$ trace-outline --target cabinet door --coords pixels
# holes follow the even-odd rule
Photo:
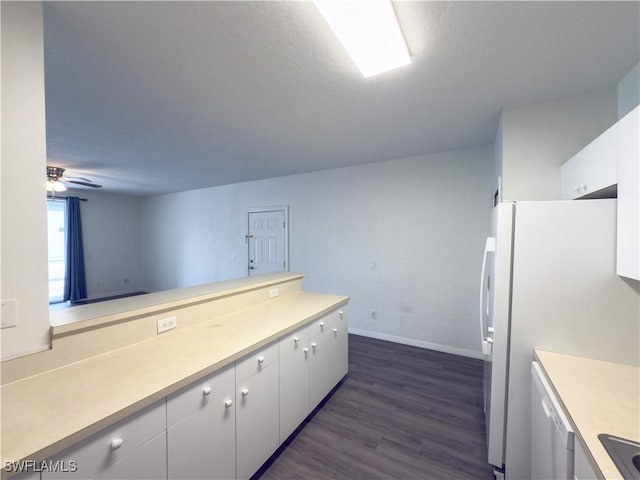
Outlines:
[[[617,151],[618,147],[617,130],[619,125],[615,124],[561,166],[561,199],[568,199],[580,198],[616,184],[618,180],[617,163]]]
[[[111,465],[95,477],[95,480],[140,480],[144,479],[155,480],[167,479],[167,454],[166,433],[163,432],[155,438],[119,461]]]
[[[237,380],[236,385],[236,468],[238,479],[249,479],[279,446],[279,361],[275,361],[259,372],[243,380]]]
[[[310,352],[307,329],[305,327],[304,331],[281,339],[281,354],[279,362],[280,368],[280,443],[284,442],[288,437],[302,422],[310,412],[309,393],[309,374]]]
[[[345,375],[348,369],[348,343],[347,322],[344,312],[340,310],[327,315],[324,319],[326,326],[324,332],[310,338],[311,353],[310,374],[310,405],[311,409],[315,408],[320,402]]]
[[[337,384],[348,372],[348,321],[346,315],[346,309],[342,309],[334,313],[331,331],[332,347],[334,366],[333,364],[335,378]]]
[[[619,180],[618,185],[617,220],[617,274],[640,281],[640,142],[640,107],[637,107],[619,121],[618,136],[619,143],[618,154]]]
[[[235,387],[234,367],[213,376],[207,381],[198,383],[196,393],[201,397],[198,403],[203,406],[168,428],[168,473],[170,479],[231,479],[236,477],[235,454],[235,406],[233,402]],[[168,399],[168,405],[180,406],[180,410],[189,410],[196,400],[194,390],[189,388],[176,397]]]

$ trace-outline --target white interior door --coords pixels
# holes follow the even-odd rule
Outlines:
[[[248,245],[249,249],[248,260],[248,272],[249,276],[260,274],[276,272],[283,272],[288,270],[287,220],[286,208],[266,211],[253,211],[248,213]]]

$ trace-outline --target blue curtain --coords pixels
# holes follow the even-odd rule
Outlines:
[[[66,222],[65,226],[66,244],[66,266],[63,301],[69,301],[73,304],[78,301],[85,299],[87,295],[82,234],[80,207],[79,197],[69,197],[66,200]]]

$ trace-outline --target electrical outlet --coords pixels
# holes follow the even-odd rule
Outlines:
[[[7,299],[1,301],[1,315],[0,313],[1,324],[0,328],[17,327],[17,299]]]
[[[279,295],[279,291],[278,288],[271,288],[269,291],[269,297],[272,298],[276,297]]]
[[[377,311],[375,310],[371,310],[370,313],[370,319],[373,320],[377,320]]]
[[[163,319],[157,321],[157,333],[162,333],[169,330],[174,329],[177,327],[177,319],[175,316],[171,317],[170,317]]]

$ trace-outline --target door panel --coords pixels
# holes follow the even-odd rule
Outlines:
[[[285,210],[276,210],[272,211],[252,212],[248,213],[248,228],[249,262],[248,271],[250,276],[258,274],[286,271],[287,267],[286,223]]]

